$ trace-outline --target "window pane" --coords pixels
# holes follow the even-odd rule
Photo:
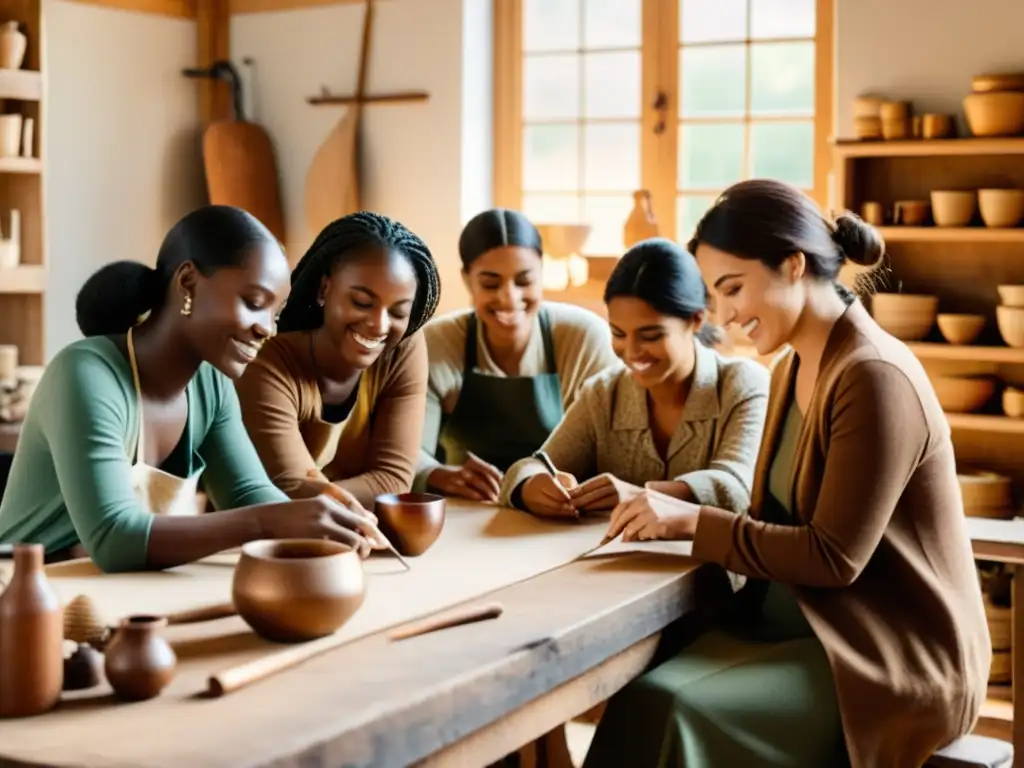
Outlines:
[[[523,51],[577,50],[580,48],[580,5],[583,0],[524,0],[523,11]]]
[[[704,190],[725,188],[743,177],[744,124],[688,124],[681,127],[678,176],[680,180],[680,189],[697,189]]]
[[[632,207],[633,201],[631,195],[617,196],[595,196],[583,198],[583,219],[593,227],[585,247],[586,254],[610,256],[618,256],[624,253],[623,229]]]
[[[813,42],[797,43],[764,43],[751,45],[751,68],[752,72],[751,95],[751,114],[756,115],[814,115],[814,94],[815,46]]]
[[[715,202],[717,196],[694,195],[696,196],[677,196],[677,241],[685,245],[692,236],[701,217]]]
[[[751,0],[751,39],[814,37],[816,30],[816,21],[815,0]]]
[[[641,0],[584,0],[584,46],[589,48],[641,46]]]
[[[581,220],[580,215],[580,199],[574,195],[563,195],[559,196],[530,194],[524,194],[522,203],[523,207],[522,212],[535,224],[566,223],[577,223]]]
[[[679,21],[680,25],[679,38],[684,43],[732,40],[736,41],[745,40],[747,36],[747,0],[680,0]]]
[[[722,45],[707,47],[682,48],[680,52],[680,113],[682,117],[713,117],[744,116],[746,106],[746,45]]]
[[[640,118],[641,61],[640,52],[632,52],[594,53],[584,55],[585,86],[584,97],[586,117],[607,118]]]
[[[813,188],[814,176],[814,124],[810,122],[794,123],[754,123],[751,127],[751,147],[752,175],[756,177],[773,178],[804,188]]]
[[[574,124],[569,125],[548,125],[526,126],[523,136],[523,190],[553,191],[574,190],[578,188],[578,127]]]
[[[523,117],[527,120],[550,119],[572,119],[579,116],[579,55],[554,54],[529,56],[524,57],[523,94]]]
[[[615,190],[632,191],[640,187],[640,123],[624,124],[587,124],[584,128],[584,188],[590,190]]]

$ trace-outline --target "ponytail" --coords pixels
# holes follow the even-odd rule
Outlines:
[[[76,301],[76,320],[84,337],[124,334],[147,312],[157,309],[164,297],[157,271],[139,262],[119,261],[103,267],[90,277],[79,292]]]

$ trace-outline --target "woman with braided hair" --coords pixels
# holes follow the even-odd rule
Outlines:
[[[291,294],[279,320],[279,332],[236,385],[245,425],[273,482],[291,498],[304,498],[328,491],[351,505],[370,507],[377,495],[408,491],[412,485],[424,418],[428,363],[426,343],[418,330],[435,312],[441,283],[431,253],[422,240],[401,224],[382,215],[363,211],[340,218],[323,229],[293,271]]]
[[[208,206],[189,213],[168,232],[153,268],[131,260],[109,264],[90,277],[77,296],[77,319],[85,338],[67,346],[47,365],[24,424],[0,509],[0,543],[32,542],[44,545],[49,561],[87,555],[105,572],[174,567],[259,538],[330,538],[369,553],[372,517],[346,508],[326,495],[292,502],[270,482],[242,425],[236,393],[229,380],[241,376],[274,331],[276,316],[288,294],[288,264],[277,241],[258,220],[236,207]],[[199,476],[218,513],[199,515],[196,492]]]

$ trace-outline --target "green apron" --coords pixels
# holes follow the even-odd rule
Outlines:
[[[547,372],[534,376],[501,377],[481,373],[475,370],[477,362],[477,317],[470,315],[467,329],[462,387],[455,408],[442,427],[440,442],[444,452],[443,462],[460,465],[469,451],[505,472],[515,461],[528,456],[541,447],[563,416],[560,378],[556,370],[553,345],[548,314],[542,308],[538,316],[545,353]]]

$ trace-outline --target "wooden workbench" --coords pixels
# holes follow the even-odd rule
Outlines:
[[[224,659],[250,648],[254,639],[237,617],[165,630],[180,658],[174,694],[130,706],[114,700],[106,688],[68,695],[57,710],[35,718],[0,722],[0,766],[286,766],[309,765],[380,766],[437,765],[484,766],[540,737],[603,700],[641,672],[652,658],[662,629],[696,609],[699,595],[715,601],[728,592],[722,572],[677,555],[631,553],[591,556],[499,590],[486,598],[502,601],[506,612],[498,619],[394,643],[379,631],[240,691],[215,699],[202,697],[206,676],[224,666]]]

